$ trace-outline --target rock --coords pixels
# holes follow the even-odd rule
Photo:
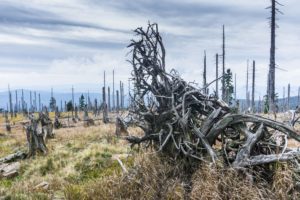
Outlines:
[[[44,181],[40,183],[33,188],[36,189],[42,189],[47,190],[49,187],[49,183],[45,181]]]
[[[15,162],[13,163],[6,163],[0,164],[0,177],[8,178],[12,178],[18,175],[18,173],[20,168],[20,164],[19,162]]]

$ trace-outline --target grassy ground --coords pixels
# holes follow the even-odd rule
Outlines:
[[[19,175],[12,179],[0,179],[0,197],[7,196],[7,199],[63,199],[67,196],[67,191],[82,187],[90,182],[105,176],[121,173],[121,168],[118,162],[115,158],[120,158],[126,166],[132,164],[132,156],[134,153],[124,140],[120,140],[114,136],[115,128],[114,124],[103,124],[98,121],[96,126],[89,127],[85,128],[81,125],[71,128],[66,128],[55,130],[55,138],[47,141],[47,146],[49,151],[47,156],[38,155],[34,158],[28,159],[21,161],[21,170]],[[19,150],[26,150],[26,141],[25,134],[18,122],[23,121],[22,117],[18,116],[15,128],[13,128],[11,133],[5,133],[2,126],[0,141],[0,157],[13,153]],[[45,189],[38,189],[34,187],[44,181],[49,182],[49,188]],[[77,192],[73,191],[74,195]]]
[[[262,182],[258,185],[253,185],[243,179],[239,179],[237,174],[232,171],[204,166],[195,172],[187,183],[186,177],[180,175],[184,167],[179,165],[171,165],[172,161],[167,162],[152,154],[145,155],[131,149],[129,145],[123,140],[114,137],[115,128],[114,124],[103,124],[98,120],[95,126],[84,128],[81,123],[72,128],[66,128],[55,130],[55,138],[47,141],[48,155],[38,155],[34,158],[26,159],[21,161],[21,169],[19,175],[12,179],[0,179],[0,198],[7,199],[69,199],[73,200],[82,199],[185,199],[188,191],[189,198],[194,199],[262,199],[266,197],[285,199],[286,192],[291,184],[291,174],[286,166],[281,166],[279,171],[275,175],[278,181],[270,187],[266,189],[266,183]],[[26,138],[20,122],[25,120],[19,115],[14,121],[15,125],[11,133],[5,133],[3,126],[0,130],[0,157],[13,153],[19,150],[26,150]],[[128,170],[135,167],[135,171],[124,177],[122,169],[116,158],[120,158]],[[44,181],[50,184],[47,188],[35,188]],[[272,187],[279,188],[280,194],[272,193]],[[299,147],[299,143],[293,141],[289,144],[294,147]],[[131,133],[139,134],[139,129],[130,129]],[[285,121],[285,116],[281,115],[279,119]]]

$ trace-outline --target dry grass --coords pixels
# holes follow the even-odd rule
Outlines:
[[[287,165],[277,164],[272,183],[261,180],[252,181],[243,174],[231,169],[225,169],[221,167],[204,165],[195,169],[186,168],[185,163],[179,163],[157,154],[146,152],[137,153],[135,150],[131,150],[128,144],[114,136],[115,130],[114,124],[104,124],[97,122],[99,125],[85,128],[81,124],[74,128],[67,128],[56,130],[56,137],[46,142],[49,149],[47,156],[38,155],[34,158],[21,161],[21,170],[18,177],[11,179],[0,179],[0,198],[6,196],[7,199],[68,199],[72,200],[85,199],[192,199],[299,199],[300,195],[296,192],[295,175]],[[0,136],[0,157],[26,147],[25,133],[18,126],[9,134],[5,133]],[[50,184],[48,189],[35,188],[35,186],[46,180]],[[128,173],[123,172],[115,157],[119,157],[127,168]],[[142,132],[136,128],[130,128],[130,133],[138,135]],[[300,147],[298,142],[290,141],[290,147]]]
[[[0,197],[7,196],[8,199],[51,199],[55,196],[64,197],[64,189],[67,185],[74,184],[83,185],[90,181],[103,176],[109,176],[114,173],[121,172],[121,167],[114,158],[113,160],[113,155],[131,155],[132,151],[125,141],[119,139],[114,136],[115,131],[114,124],[100,125],[85,128],[81,126],[74,128],[68,128],[55,130],[56,134],[55,138],[47,141],[47,146],[49,150],[48,155],[45,156],[39,155],[34,158],[28,159],[21,161],[21,170],[19,176],[13,179],[0,179]],[[6,134],[0,138],[0,157],[14,152],[21,148],[26,149],[26,142],[25,133],[20,129],[16,129],[14,133]],[[49,184],[48,190],[36,190],[35,186],[46,180]]]
[[[136,157],[133,167],[130,169],[128,174],[115,174],[109,177],[105,177],[91,182],[80,189],[80,193],[84,195],[79,198],[86,199],[104,199],[102,200],[114,199],[184,199],[185,191],[184,184],[180,178],[180,172],[179,168],[173,166],[166,161],[162,161],[157,155],[149,155],[141,154]],[[68,198],[74,200],[78,198],[78,196],[71,196],[74,194],[74,187],[68,186],[66,189],[65,193]],[[75,189],[79,189],[76,185]]]

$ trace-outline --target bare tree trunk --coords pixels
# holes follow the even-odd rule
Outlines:
[[[235,84],[234,89],[234,96],[236,102],[237,99],[237,95],[236,84],[237,86],[236,81],[236,72],[235,75],[235,81],[234,86]]]
[[[206,51],[204,51],[204,61],[203,76],[203,83],[204,93],[207,94],[207,90],[206,86],[207,82],[206,77],[206,66],[207,68],[206,64],[207,66],[206,57]]]
[[[116,110],[118,114],[119,112],[120,107],[119,102],[119,92],[117,89],[116,94]]]
[[[225,27],[223,24],[223,38],[222,53],[222,77],[223,75],[222,82],[222,99],[225,100],[225,92],[226,94],[225,87],[225,76],[224,78],[225,72]]]
[[[120,80],[120,88],[119,92],[120,98],[120,105],[119,109],[123,109],[123,108],[122,101],[123,103],[122,96],[123,96],[122,93],[122,83]]]
[[[252,112],[255,112],[255,61],[253,61],[253,67],[252,82],[252,102],[251,104]]]
[[[289,111],[290,109],[290,84],[288,84],[288,92],[287,103],[287,107]]]
[[[110,88],[108,85],[108,101],[107,99],[108,103],[108,112],[112,111],[111,110],[110,97]]]
[[[247,60],[247,65],[246,80],[246,104],[247,110],[250,106],[249,93],[249,60]]]
[[[39,100],[39,113],[41,110],[41,96],[39,92],[38,96]]]
[[[105,88],[104,86],[102,90],[103,96],[103,123],[107,123],[108,121],[108,113],[107,111],[108,107],[107,109],[106,97],[106,93]]]
[[[22,91],[21,96],[22,94],[21,99],[21,103],[23,115],[26,113],[24,113],[25,107],[24,96],[24,92],[22,88]]]
[[[36,113],[37,109],[37,98],[36,91],[34,91],[34,110]]]
[[[112,96],[113,102],[113,110],[115,110],[115,83],[114,70],[113,71],[113,92]]]
[[[63,111],[63,103],[61,99],[60,110],[62,113]],[[39,111],[40,109],[40,102],[39,104]],[[39,101],[40,99],[40,93],[39,95]]]
[[[72,85],[72,120],[74,117],[74,110],[75,106],[74,95],[74,88]]]
[[[219,57],[217,53],[216,55],[216,98],[219,98],[219,94],[218,89],[219,91],[218,85],[219,81],[218,80],[219,76],[218,78],[219,75],[218,74],[219,67],[218,66],[218,57]]]
[[[28,144],[29,150],[28,157],[34,156],[38,150],[45,154],[47,153],[47,147],[46,147],[44,138],[42,133],[38,131],[38,123],[35,119],[31,118],[31,125],[27,126],[25,126],[26,133]]]
[[[271,39],[270,56],[270,60],[268,82],[268,92],[267,92],[269,100],[270,110],[272,112],[276,111],[275,110],[275,70],[276,64],[275,57],[275,53],[276,47],[275,42],[276,33],[275,35],[276,27],[276,13],[279,12],[280,12],[276,6],[277,4],[280,5],[276,0],[270,0],[272,1],[271,10]]]
[[[18,113],[19,112],[18,101],[18,93],[16,89],[15,91],[15,96],[16,100],[15,107],[15,113]]]
[[[283,112],[287,111],[286,110],[286,104],[285,91],[285,87],[283,87],[283,93],[282,106]]]
[[[13,118],[13,114],[14,116],[13,111],[12,96],[10,89],[10,86],[8,86],[8,90],[9,100],[9,105],[11,118]]]

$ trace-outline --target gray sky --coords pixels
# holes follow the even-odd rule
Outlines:
[[[165,45],[167,52],[166,64],[168,69],[176,68],[185,79],[202,83],[203,51],[207,50],[208,68],[208,81],[214,80],[215,70],[215,53],[221,53],[222,33],[222,24],[226,25],[226,50],[227,56],[226,67],[231,68],[238,77],[238,97],[245,98],[245,74],[247,59],[251,60],[255,59],[257,64],[257,96],[265,94],[269,54],[270,31],[268,23],[269,11],[264,9],[270,4],[270,0],[254,0],[250,1],[240,0],[146,0],[142,1],[130,0],[38,0],[0,0],[0,90],[6,90],[8,82],[14,88],[21,88],[44,90],[49,90],[53,86],[56,91],[65,91],[73,85],[80,90],[96,91],[101,86],[104,69],[109,76],[114,68],[116,72],[116,79],[126,83],[130,75],[131,67],[126,61],[127,46],[133,35],[131,31],[137,27],[147,25],[148,20],[158,23]],[[297,94],[297,88],[300,84],[299,52],[300,52],[299,0],[279,0],[285,6],[280,8],[284,14],[280,16],[278,23],[280,27],[277,32],[277,63],[279,67],[288,71],[276,71],[276,85],[277,91],[281,96],[283,87],[291,83],[293,96]]]

